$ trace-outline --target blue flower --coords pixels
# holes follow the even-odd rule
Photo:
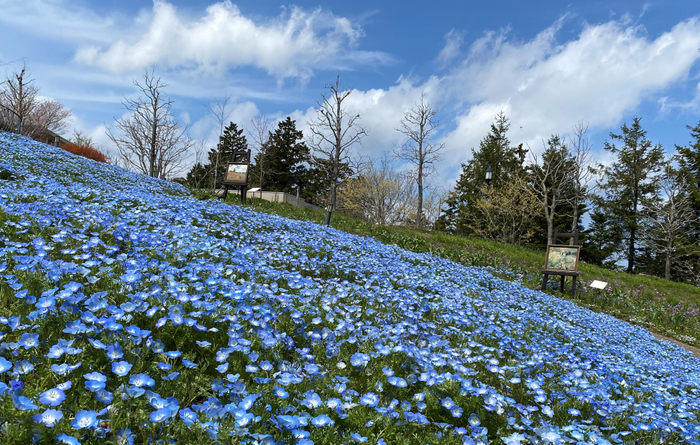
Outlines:
[[[152,387],[155,385],[155,381],[149,376],[145,374],[142,373],[130,376],[129,384],[139,387]]]
[[[23,333],[19,341],[19,344],[28,350],[35,347],[39,346],[39,335],[34,333]]]
[[[63,416],[63,412],[52,409],[46,409],[43,413],[34,415],[33,418],[35,422],[44,424],[47,427],[53,427]]]
[[[64,433],[59,433],[56,437],[62,444],[71,445],[81,445],[80,443],[75,437],[67,435]]]
[[[94,411],[90,411],[84,410],[76,413],[75,417],[70,423],[73,428],[77,430],[91,428],[97,424],[97,413]]]
[[[14,405],[18,410],[23,411],[29,411],[37,409],[39,407],[35,404],[28,398],[24,396],[19,396],[13,393],[12,397]]]
[[[121,361],[117,362],[113,362],[112,365],[112,372],[117,375],[121,377],[122,377],[128,374],[132,367],[133,366],[129,363],[125,361]]]
[[[379,401],[379,399],[377,395],[373,393],[366,393],[361,397],[360,402],[362,405],[366,405],[370,407],[376,407]]]
[[[151,413],[149,417],[152,422],[157,423],[161,423],[167,419],[173,414],[171,410],[167,408],[161,408]]]
[[[314,426],[319,427],[332,426],[334,425],[334,421],[328,416],[324,414],[322,414],[315,417],[311,420],[311,424]]]
[[[66,397],[64,391],[58,388],[55,388],[47,390],[40,395],[40,403],[51,406],[58,406],[64,401]]]
[[[0,374],[1,374],[10,369],[13,367],[13,363],[9,361],[2,357],[0,357]]]

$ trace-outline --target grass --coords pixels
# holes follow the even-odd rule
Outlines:
[[[559,277],[550,277],[546,293],[569,300],[598,312],[602,312],[669,336],[693,346],[700,347],[700,288],[690,285],[653,277],[623,273],[581,262],[576,295],[571,295],[571,280],[567,278],[564,293],[559,292]],[[445,233],[406,227],[377,225],[350,217],[340,212],[334,212],[331,222],[333,228],[361,236],[369,236],[387,244],[392,244],[413,252],[434,254],[468,266],[492,267],[497,276],[516,281],[531,289],[539,289],[542,282],[541,268],[545,260],[545,252],[483,239],[463,237]],[[323,224],[325,215],[325,210],[302,209],[286,203],[274,203],[252,197],[243,205],[253,210]],[[587,286],[593,279],[610,283],[605,290],[596,290]],[[195,191],[195,195],[202,199],[215,199],[214,194],[204,191]],[[240,204],[239,196],[229,195],[227,202]]]

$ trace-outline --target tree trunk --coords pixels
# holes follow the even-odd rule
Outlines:
[[[417,228],[422,228],[422,218],[423,196],[423,184],[422,180],[423,172],[423,163],[419,160],[418,169],[418,179],[417,183],[418,187],[418,200],[417,209],[416,224]]]
[[[149,176],[155,177],[156,173],[155,169],[156,159],[157,128],[158,126],[157,116],[158,108],[158,98],[157,95],[154,99],[153,110],[153,119],[152,126],[151,143],[149,165]]]
[[[668,241],[665,262],[665,274],[664,276],[666,280],[671,280],[671,274],[670,270],[671,266],[672,248],[672,241]]]
[[[578,229],[578,210],[580,198],[579,199],[580,193],[580,188],[577,184],[573,207],[573,213],[571,229],[571,233],[574,234]],[[574,245],[574,237],[569,238],[569,245]]]

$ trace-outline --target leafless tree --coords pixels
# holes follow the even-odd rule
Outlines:
[[[71,112],[65,108],[62,104],[52,99],[39,100],[33,111],[26,119],[23,124],[31,134],[27,133],[30,137],[39,138],[45,130],[50,130],[51,132],[59,134],[65,131],[68,125],[67,120],[71,117]]]
[[[566,190],[571,186],[571,174],[572,164],[570,154],[566,145],[562,143],[558,136],[553,136],[539,157],[530,150],[531,162],[529,168],[531,175],[530,185],[534,191],[533,195],[540,208],[544,211],[545,218],[547,225],[547,244],[552,244],[553,238],[554,221],[558,207],[565,201],[564,195]]]
[[[586,198],[588,191],[588,185],[592,178],[594,170],[590,169],[591,161],[590,146],[586,134],[588,130],[588,126],[581,121],[573,127],[573,133],[570,138],[569,149],[572,160],[572,167],[569,173],[573,184],[573,188],[569,202],[573,209],[572,216],[571,233],[577,231],[579,215],[579,208],[581,204]],[[572,246],[574,241],[572,237],[570,243]]]
[[[687,178],[680,176],[672,168],[669,160],[659,183],[662,196],[665,196],[665,200],[658,200],[647,204],[643,212],[642,227],[642,243],[648,247],[656,255],[661,256],[664,260],[664,279],[671,280],[671,266],[677,264],[682,268],[687,265],[682,261],[685,257],[700,254],[700,249],[688,241],[694,234],[693,223],[696,219],[691,204],[690,197],[687,192]]]
[[[367,130],[357,122],[360,117],[359,113],[348,115],[342,104],[352,92],[352,89],[340,91],[340,76],[338,75],[335,82],[326,86],[328,93],[321,93],[322,99],[318,103],[317,115],[315,120],[309,122],[311,137],[310,144],[316,157],[329,160],[330,197],[325,219],[325,224],[329,226],[332,213],[335,208],[340,167],[342,163],[350,163],[350,152],[353,145],[361,142],[362,138],[367,135]]]
[[[166,97],[163,90],[167,85],[154,75],[154,70],[146,71],[143,76],[143,83],[134,79],[134,84],[141,92],[143,96],[136,99],[125,98],[122,103],[127,112],[123,118],[115,120],[119,134],[115,134],[108,128],[107,134],[117,147],[121,157],[130,168],[153,177],[164,179],[171,176],[180,170],[186,154],[195,144],[186,134],[187,126],[183,128],[175,121],[170,111],[173,101]]]
[[[397,130],[407,136],[407,141],[394,151],[394,156],[398,158],[412,163],[416,166],[417,200],[416,226],[420,228],[423,224],[423,214],[424,180],[435,171],[433,163],[441,161],[440,151],[444,148],[444,144],[434,144],[430,142],[439,124],[435,117],[438,111],[434,109],[426,102],[424,93],[421,93],[420,102],[406,112]]]
[[[408,172],[397,172],[391,168],[390,160],[386,154],[380,160],[366,164],[365,168],[355,177],[347,181],[338,191],[338,207],[359,218],[376,224],[389,225],[398,225],[407,224],[414,219],[416,197],[413,176]]]
[[[264,182],[264,165],[265,152],[270,132],[271,125],[266,115],[262,114],[251,120],[251,128],[247,130],[251,138],[253,147],[256,151],[256,156],[258,159],[258,165],[256,166],[259,171],[259,186],[262,191],[263,182]]]
[[[226,92],[223,99],[206,105],[206,108],[219,124],[220,128],[219,139],[223,135],[223,131],[226,123],[227,122],[232,112],[226,112],[232,95]],[[214,172],[219,172],[219,167],[221,150],[216,150],[216,157],[214,161]],[[213,175],[212,189],[216,189],[216,175]]]
[[[40,140],[48,130],[58,134],[66,129],[71,113],[60,103],[52,99],[38,99],[39,88],[35,85],[35,81],[27,70],[26,64],[23,63],[22,68],[6,78],[0,90],[0,104],[14,112],[21,121],[21,134]]]

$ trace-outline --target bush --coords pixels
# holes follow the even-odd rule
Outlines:
[[[92,147],[68,143],[69,144],[64,144],[61,148],[75,155],[81,156],[98,162],[107,163],[107,159],[105,154],[98,150]]]

